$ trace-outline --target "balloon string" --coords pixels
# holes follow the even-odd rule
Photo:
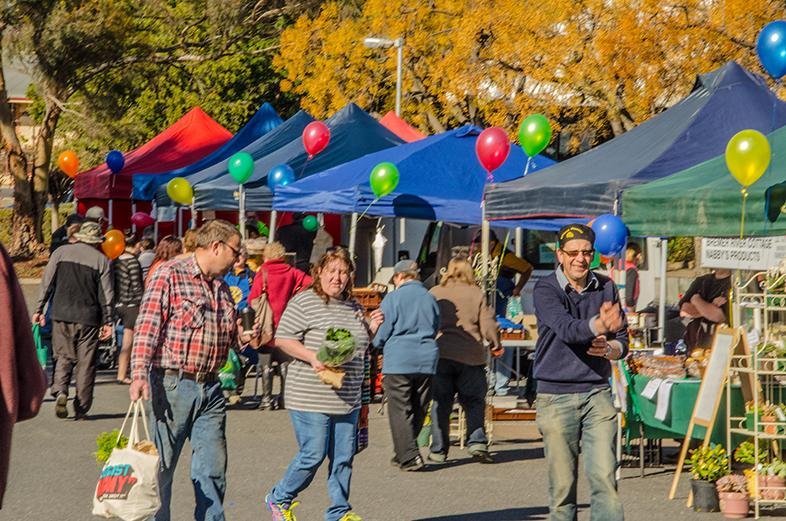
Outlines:
[[[741,190],[742,199],[741,212],[740,236],[740,239],[743,239],[744,235],[745,216],[746,204],[748,193],[746,187]]]
[[[381,198],[377,197],[370,203],[360,215],[352,226],[351,229],[356,229],[359,222],[366,214],[373,204],[375,204]]]
[[[527,175],[532,161],[532,157],[528,157],[526,164],[525,169],[523,176],[525,176]]]

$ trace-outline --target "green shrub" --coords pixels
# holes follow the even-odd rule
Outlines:
[[[10,244],[12,240],[12,220],[13,208],[0,208],[0,242],[6,245]],[[42,223],[42,230],[46,245],[50,244],[52,231],[51,226],[51,208],[45,208]],[[64,223],[66,216],[73,212],[73,203],[67,203],[59,205],[59,220],[60,224]]]
[[[690,469],[693,479],[714,482],[723,476],[729,474],[729,460],[725,449],[722,445],[716,444],[710,447],[701,447],[696,449],[691,452],[690,461]]]

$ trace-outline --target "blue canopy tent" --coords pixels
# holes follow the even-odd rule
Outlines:
[[[196,191],[196,187],[203,183],[211,181],[227,173],[227,164],[225,160],[234,153],[241,151],[248,152],[256,160],[265,156],[291,142],[301,137],[304,128],[315,119],[306,112],[301,110],[272,130],[252,141],[242,148],[232,150],[224,159],[189,174],[188,179]],[[158,206],[169,206],[173,204],[166,192],[166,184],[161,184],[155,192],[155,200]]]
[[[367,155],[327,170],[277,190],[273,206],[278,211],[312,211],[330,213],[361,213],[370,205],[367,214],[382,217],[402,217],[465,224],[478,224],[481,220],[481,202],[487,175],[476,158],[475,143],[481,129],[468,125],[414,142]],[[385,161],[395,163],[400,173],[400,181],[395,192],[376,201],[369,185],[369,175],[375,165]],[[504,164],[493,172],[495,181],[506,181],[522,177],[528,159],[520,147],[511,147],[510,155]],[[533,159],[529,172],[535,172],[553,164],[554,160],[538,155]]]
[[[233,137],[217,150],[196,162],[180,168],[161,173],[146,173],[141,175],[137,174],[132,177],[132,199],[148,201],[153,199],[159,186],[164,185],[176,177],[187,177],[208,167],[227,159],[233,154],[274,129],[284,122],[271,105],[266,101],[252,117]]]
[[[273,196],[267,185],[267,174],[275,166],[286,163],[294,170],[298,179],[300,179],[350,161],[367,154],[400,145],[405,142],[383,126],[379,122],[357,106],[351,103],[325,121],[331,133],[330,141],[326,149],[309,161],[301,140],[300,134],[294,139],[263,156],[255,156],[254,171],[249,181],[245,183],[245,211],[263,211],[272,209]],[[238,208],[238,202],[235,195],[238,190],[238,184],[227,174],[226,165],[222,163],[223,172],[213,181],[195,185],[195,207],[200,210],[229,210]],[[317,209],[308,208],[313,211],[322,211]]]
[[[751,128],[767,133],[786,124],[786,104],[778,99],[761,77],[751,73],[733,61],[712,72],[699,76],[692,93],[667,110],[618,137],[542,172],[512,182],[489,185],[486,195],[486,215],[490,220],[593,216],[614,211],[625,188],[665,177],[705,161],[723,153],[729,139],[740,130]]]

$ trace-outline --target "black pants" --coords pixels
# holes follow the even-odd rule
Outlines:
[[[74,403],[74,407],[77,414],[86,414],[92,405],[96,373],[96,360],[98,340],[100,331],[99,327],[65,322],[53,321],[53,349],[56,362],[54,378],[52,386],[54,392],[68,395],[68,391],[71,378],[75,375],[76,392]]]
[[[450,417],[456,393],[466,415],[467,445],[470,452],[487,449],[487,439],[485,431],[485,399],[487,387],[485,372],[485,366],[471,366],[455,361],[441,358],[438,363],[437,373],[434,377],[433,403],[431,412],[432,426],[432,433],[431,452],[447,455],[449,446]]]
[[[431,399],[431,393],[432,375],[422,374],[385,374],[383,381],[384,391],[388,401],[388,414],[396,460],[402,464],[409,462],[419,455],[417,437],[423,426]]]

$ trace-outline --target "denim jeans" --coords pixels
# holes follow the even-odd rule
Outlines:
[[[431,414],[432,424],[432,440],[430,452],[447,455],[449,446],[450,415],[453,407],[454,397],[458,393],[458,399],[464,410],[466,416],[467,436],[467,445],[469,450],[487,450],[488,441],[485,431],[485,398],[487,385],[484,366],[472,366],[448,359],[440,359],[433,381],[432,408]]]
[[[326,456],[329,458],[328,481],[328,492],[331,503],[325,514],[325,521],[337,521],[352,508],[349,502],[350,487],[359,409],[343,415],[332,415],[320,413],[289,410],[299,450],[287,469],[283,478],[275,485],[269,494],[272,501],[279,504],[290,505],[299,494],[309,486]]]
[[[623,521],[623,508],[618,496],[615,472],[617,464],[615,447],[616,439],[616,413],[609,389],[599,389],[584,393],[562,394],[537,394],[537,426],[542,434],[549,475],[550,521],[574,521],[577,517],[577,476],[579,445],[584,459],[584,467],[591,491],[591,507],[590,520],[595,521]]]
[[[511,390],[509,386],[514,366],[514,355],[517,351],[514,349],[510,348],[504,350],[502,356],[492,361],[493,372],[492,377],[494,391],[496,396],[505,396],[510,394]]]
[[[152,409],[151,418],[152,435],[161,458],[161,467],[159,487],[162,507],[155,517],[155,521],[167,521],[171,520],[170,507],[172,491],[172,482],[177,462],[186,439],[190,439],[192,451],[191,476],[196,500],[194,519],[200,521],[224,521],[223,501],[226,487],[227,450],[225,432],[226,425],[225,402],[220,382],[200,383],[170,375],[164,376],[159,371],[152,371],[150,376]]]

